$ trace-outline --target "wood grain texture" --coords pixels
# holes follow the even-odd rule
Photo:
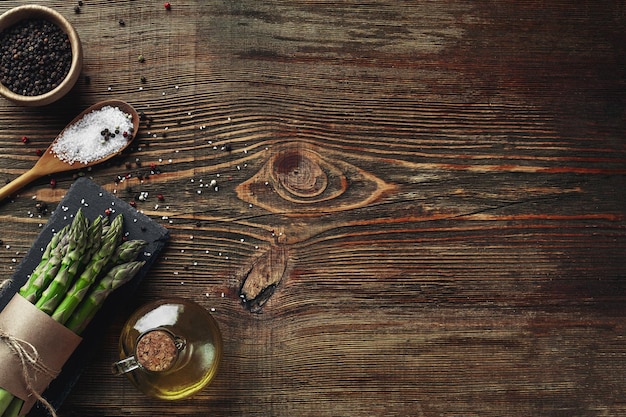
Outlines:
[[[61,416],[460,416],[615,416],[624,414],[626,231],[626,99],[626,9],[621,2],[511,1],[345,2],[309,1],[173,1],[169,12],[158,1],[86,1],[77,15],[69,2],[49,1],[73,22],[85,45],[84,75],[70,95],[49,109],[25,109],[0,101],[0,178],[12,179],[35,163],[37,149],[44,148],[72,116],[104,97],[125,99],[147,115],[134,148],[122,157],[85,173],[171,230],[171,241],[143,284],[136,305],[121,306],[95,360],[59,412]],[[196,397],[173,404],[146,399],[125,380],[109,375],[120,328],[131,311],[144,302],[171,295],[187,297],[214,311],[225,340],[225,357],[216,381]],[[55,190],[43,178],[0,206],[0,268],[8,277],[47,219],[34,208],[41,201],[53,209],[73,180],[70,174],[57,177]],[[258,310],[246,308],[241,296],[275,285]],[[21,2],[4,1],[2,11]]]

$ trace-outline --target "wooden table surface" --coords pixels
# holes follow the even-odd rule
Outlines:
[[[84,0],[78,14],[70,1],[35,2],[55,7],[76,26],[85,50],[83,75],[68,97],[46,108],[25,108],[0,100],[0,178],[10,180],[34,165],[37,155],[74,115],[95,102],[112,97],[128,101],[147,117],[132,149],[111,163],[80,173],[71,173],[39,180],[0,205],[0,271],[8,278],[50,215],[36,211],[39,202],[53,210],[77,175],[87,175],[170,230],[171,240],[137,293],[136,304],[119,307],[91,364],[60,409],[59,416],[617,416],[626,414],[626,138],[626,5],[620,1],[381,1],[377,2],[172,0],[169,12],[160,1]],[[152,400],[137,392],[126,379],[109,374],[124,319],[139,305],[168,296],[186,297],[213,311],[223,333],[225,354],[217,379],[195,397],[174,403]],[[23,1],[2,1],[1,12]]]

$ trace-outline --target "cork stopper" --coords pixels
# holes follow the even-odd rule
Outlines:
[[[161,372],[169,370],[172,367],[178,356],[178,348],[175,339],[169,332],[162,330],[153,330],[144,334],[138,341],[136,349],[136,361],[145,369],[154,372]]]

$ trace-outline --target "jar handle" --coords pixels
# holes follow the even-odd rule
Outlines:
[[[132,371],[139,368],[140,366],[139,362],[136,359],[134,355],[116,362],[112,366],[112,370],[114,375],[121,375]]]

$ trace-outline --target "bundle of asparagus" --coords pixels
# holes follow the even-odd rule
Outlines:
[[[119,215],[109,222],[107,217],[98,216],[91,223],[79,208],[71,223],[54,235],[43,252],[41,260],[19,292],[22,297],[78,335],[82,333],[110,293],[133,278],[145,262],[137,260],[138,255],[147,243],[142,240],[123,240],[123,215]],[[24,402],[0,387],[0,417],[8,417],[17,416]]]

